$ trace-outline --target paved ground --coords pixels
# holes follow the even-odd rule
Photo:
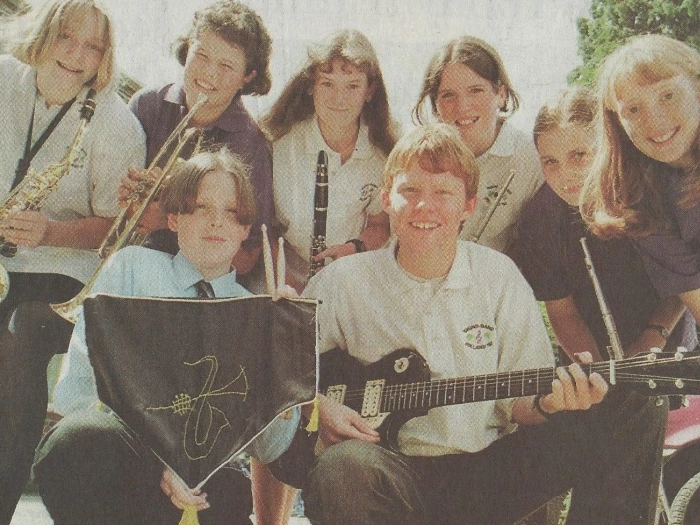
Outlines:
[[[22,498],[13,518],[11,525],[52,525],[53,523],[44,507],[40,497],[37,495],[24,494]],[[304,518],[292,518],[288,525],[307,525],[310,523]]]

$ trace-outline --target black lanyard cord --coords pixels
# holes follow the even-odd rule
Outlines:
[[[57,115],[53,119],[32,147],[31,143],[36,105],[36,101],[32,110],[32,114],[26,139],[23,157],[19,159],[15,174],[15,178],[12,185],[11,189],[13,189],[23,180],[27,173],[32,160],[75,101],[76,97],[65,103]]]

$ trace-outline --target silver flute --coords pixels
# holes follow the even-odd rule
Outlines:
[[[602,313],[603,319],[609,339],[610,344],[606,347],[609,355],[612,360],[620,360],[624,358],[623,350],[614,320],[605,300],[602,289],[598,280],[588,247],[586,238],[582,237],[580,240],[583,250],[586,267],[590,276],[598,302]]]

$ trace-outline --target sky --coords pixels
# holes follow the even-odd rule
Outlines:
[[[273,86],[269,95],[262,97],[245,97],[246,104],[255,116],[264,113],[272,104],[290,78],[304,63],[307,45],[341,28],[353,28],[364,32],[375,46],[388,90],[393,117],[405,126],[410,125],[410,114],[418,96],[423,75],[431,56],[450,39],[467,34],[483,38],[500,53],[523,106],[511,119],[517,127],[529,131],[540,106],[565,86],[567,73],[582,62],[577,53],[577,19],[588,15],[591,0],[246,0],[261,16],[273,39],[273,54],[271,64]],[[209,4],[213,0],[103,0],[112,11],[117,33],[117,58],[121,68],[144,85],[162,84],[181,77],[181,68],[172,56],[169,47],[176,37],[187,32],[195,11]]]

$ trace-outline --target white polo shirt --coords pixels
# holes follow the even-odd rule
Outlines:
[[[46,200],[40,211],[51,221],[69,221],[92,216],[113,217],[119,212],[117,201],[120,182],[128,167],[143,168],[145,160],[145,136],[139,123],[115,92],[97,93],[96,110],[89,127],[78,161],[60,181],[57,188]],[[36,101],[32,144],[37,139],[59,111],[60,105],[47,108],[43,98],[36,96],[35,69],[11,56],[5,55],[0,57],[0,129],[4,130],[3,139],[0,143],[0,198],[3,202],[9,193],[14,178],[18,160],[23,156],[29,124]],[[99,258],[94,251],[60,247],[41,246],[36,248],[19,248],[14,258],[0,257],[0,262],[11,272],[54,273],[66,275],[84,282],[91,276],[99,263]],[[86,87],[78,94],[77,99],[33,159],[29,171],[40,172],[63,157],[75,137],[79,121],[79,112],[87,92]]]
[[[531,290],[514,264],[508,257],[488,248],[460,241],[452,268],[442,284],[419,280],[407,274],[396,262],[394,244],[388,248],[341,258],[323,270],[310,281],[303,295],[318,298],[323,302],[318,308],[320,352],[339,347],[365,363],[371,363],[399,348],[413,348],[426,359],[434,379],[440,379],[553,366],[553,354],[539,310]],[[481,450],[516,427],[511,421],[513,399],[433,408],[426,416],[413,419],[405,424],[399,434],[401,451],[410,455],[432,456]]]
[[[508,189],[506,194],[491,218],[478,243],[502,252],[511,245],[517,235],[517,222],[523,209],[544,181],[537,152],[531,137],[505,121],[495,141],[489,149],[476,159],[480,172],[480,177],[477,194],[478,202],[475,211],[465,223],[460,239],[470,240],[478,229],[492,202],[495,195],[500,189],[508,176],[511,169],[517,170],[515,176]]]
[[[320,150],[325,150],[329,157],[328,176],[328,206],[326,232],[327,245],[341,244],[359,235],[364,228],[367,216],[382,212],[380,197],[381,179],[386,157],[380,149],[369,142],[367,125],[361,124],[353,155],[341,166],[340,155],[332,150],[325,142],[318,126],[316,118],[312,117],[295,125],[286,135],[273,143],[273,181],[276,218],[282,229],[287,246],[287,268],[300,282],[304,282],[307,277],[313,227],[313,214],[317,159]]]

